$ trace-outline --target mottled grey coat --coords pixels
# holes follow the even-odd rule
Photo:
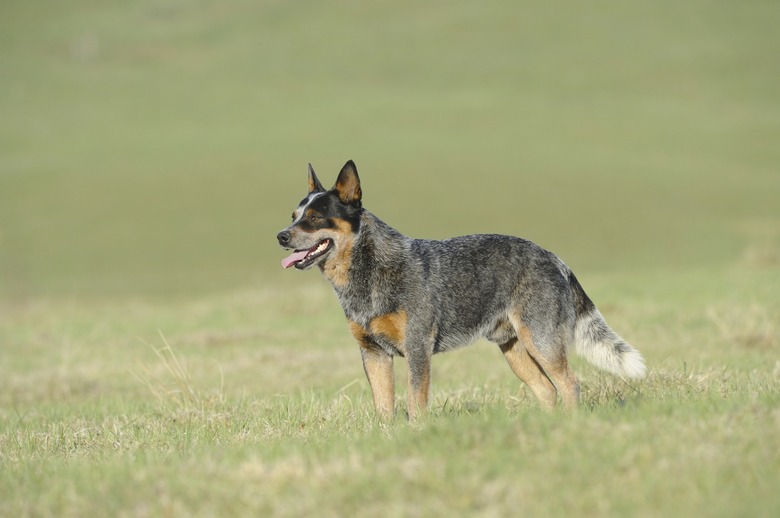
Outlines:
[[[335,289],[362,353],[364,366],[379,414],[387,416],[393,412],[392,357],[404,355],[410,368],[409,412],[412,417],[427,405],[430,382],[430,356],[486,338],[500,346],[514,372],[526,383],[545,407],[553,406],[558,392],[567,407],[576,404],[579,389],[576,378],[569,368],[566,355],[570,347],[599,367],[621,376],[636,378],[644,375],[645,369],[641,355],[609,328],[569,268],[554,254],[529,241],[515,237],[494,234],[464,236],[441,241],[409,239],[361,207],[362,192],[356,169],[351,161],[344,166],[333,189],[325,191],[310,168],[309,194],[295,211],[293,224],[278,235],[281,246],[298,250],[282,264],[305,269],[317,264]]]

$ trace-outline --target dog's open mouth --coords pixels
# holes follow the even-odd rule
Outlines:
[[[282,265],[284,269],[294,266],[298,269],[305,269],[312,265],[317,259],[329,252],[333,245],[333,240],[326,238],[313,247],[305,250],[297,250],[289,256],[282,260]]]

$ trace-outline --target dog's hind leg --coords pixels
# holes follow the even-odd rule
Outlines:
[[[556,386],[561,396],[564,408],[568,409],[572,409],[576,408],[579,402],[580,387],[577,378],[568,366],[568,362],[566,356],[559,357],[549,361],[541,356],[535,358],[536,360]]]
[[[519,318],[514,318],[510,316],[510,320],[518,336],[525,347],[526,351],[533,361],[544,373],[555,386],[562,399],[564,408],[571,409],[577,406],[579,399],[579,383],[576,377],[569,367],[566,352],[566,344],[564,337],[554,334],[543,340],[534,337],[530,328]]]
[[[509,341],[500,345],[501,350],[514,373],[528,386],[543,408],[548,409],[554,408],[557,396],[555,387],[545,374],[541,367],[530,355],[524,344],[519,342],[518,338],[514,338]]]

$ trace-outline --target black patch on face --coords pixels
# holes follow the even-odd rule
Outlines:
[[[360,215],[364,209],[343,204],[332,190],[323,195],[318,197],[306,208],[303,216],[298,225],[302,230],[311,232],[323,229],[334,229],[338,227],[337,220],[346,221],[350,226],[353,233],[358,231],[360,222]],[[302,203],[306,202],[305,198]]]

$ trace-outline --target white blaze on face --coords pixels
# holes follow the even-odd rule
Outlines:
[[[308,195],[307,197],[296,209],[293,214],[294,218],[292,224],[293,225],[299,222],[304,215],[308,207],[314,200],[320,196],[326,194],[323,192],[315,192]]]

